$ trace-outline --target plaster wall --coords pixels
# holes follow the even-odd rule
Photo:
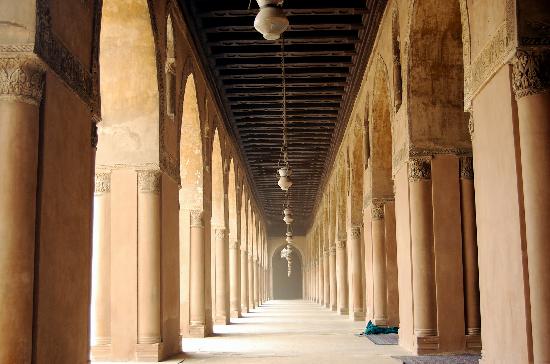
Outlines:
[[[523,203],[517,124],[517,112],[511,88],[511,66],[504,66],[495,74],[491,80],[477,96],[473,103],[475,127],[473,142],[474,181],[475,185],[476,214],[479,270],[481,325],[483,348],[483,363],[527,363],[530,359],[530,319],[526,253]]]

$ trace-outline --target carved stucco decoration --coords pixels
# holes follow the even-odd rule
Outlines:
[[[550,48],[535,50],[518,50],[513,61],[513,87],[516,97],[519,98],[548,91],[550,90]]]
[[[161,188],[161,172],[158,170],[141,170],[137,172],[138,176],[138,188],[139,192],[148,193],[159,193]]]
[[[427,180],[431,179],[431,162],[429,158],[411,158],[409,161],[409,181],[414,182],[421,180]]]
[[[460,160],[460,177],[463,179],[470,179],[470,180],[474,178],[473,162],[473,158],[471,157],[461,157]]]
[[[215,238],[218,239],[224,239],[226,235],[226,229],[223,227],[217,227],[213,230],[215,230]]]
[[[384,203],[380,201],[373,201],[372,206],[371,212],[373,221],[374,220],[379,220],[384,219]]]
[[[338,240],[336,243],[336,248],[339,249],[344,249],[346,245],[346,240]]]
[[[353,239],[360,239],[361,235],[361,228],[358,226],[352,226],[350,229],[350,238]]]
[[[191,227],[204,227],[203,218],[203,211],[199,210],[190,210],[190,223]]]
[[[30,56],[15,56],[7,58],[0,58],[0,100],[14,100],[36,105],[40,103],[42,97],[44,82],[44,77],[45,67],[36,57]]]
[[[333,244],[329,246],[329,253],[332,257],[333,256],[336,254],[336,244]]]
[[[94,190],[96,194],[107,193],[109,193],[111,189],[111,173],[109,172],[101,172],[95,174],[95,190]]]

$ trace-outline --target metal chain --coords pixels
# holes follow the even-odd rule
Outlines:
[[[281,67],[282,87],[282,91],[283,95],[282,102],[283,111],[282,115],[283,129],[283,146],[284,160],[285,164],[288,164],[287,155],[287,126],[286,103],[286,80],[284,46],[284,35],[281,38]]]

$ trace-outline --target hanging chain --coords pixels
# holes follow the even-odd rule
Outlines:
[[[286,79],[285,66],[285,62],[284,35],[281,38],[281,66],[282,88],[282,95],[283,93],[282,103],[283,113],[282,111],[283,134],[283,148],[284,162],[288,167],[287,150],[287,125],[286,102]]]

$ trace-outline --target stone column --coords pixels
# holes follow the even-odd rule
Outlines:
[[[253,266],[254,268],[254,278],[255,276],[254,285],[254,301],[255,307],[259,307],[260,303],[259,298],[260,280],[261,280],[259,265],[257,258],[256,259],[255,257]]]
[[[92,323],[95,335],[92,339],[92,352],[94,357],[98,357],[107,356],[110,349],[111,339],[111,322],[110,318],[111,308],[111,238],[110,183],[111,172],[95,173],[94,209],[93,226],[93,248],[92,252],[93,260],[93,269],[96,273],[92,281],[92,289],[94,320]]]
[[[204,231],[203,212],[199,210],[191,210],[190,213],[190,301],[190,325],[189,332],[191,337],[205,337],[206,333],[205,298],[205,258]]]
[[[361,228],[358,226],[352,226],[350,229],[350,233],[349,240],[351,252],[351,263],[352,280],[351,285],[353,302],[350,302],[350,318],[356,321],[361,321],[365,319],[365,315],[363,305],[363,295],[362,272],[361,247]]]
[[[215,275],[216,291],[215,324],[225,325],[229,323],[229,305],[227,301],[228,296],[228,250],[226,244],[226,229],[223,227],[216,227],[214,230],[215,258]]]
[[[319,253],[318,278],[319,282],[318,301],[322,306],[324,303],[324,273],[323,254],[322,249]]]
[[[348,283],[347,279],[346,244],[346,240],[342,240],[337,241],[336,248],[336,268],[338,291],[338,313],[342,315],[347,315],[349,311],[348,310]]]
[[[330,293],[330,308],[333,312],[337,310],[337,286],[336,263],[336,245],[329,245],[329,287]]]
[[[0,243],[1,247],[0,264],[0,363],[30,363],[32,351],[32,331],[35,236],[39,125],[39,106],[41,101],[44,78],[44,69],[38,60],[28,57],[16,57],[12,58],[0,58],[0,166],[2,173],[0,180]]]
[[[414,158],[409,160],[409,178],[410,200],[411,234],[412,266],[414,321],[414,333],[417,338],[437,336],[437,315],[435,281],[434,247],[433,234],[432,190],[431,185],[431,161],[426,158]]]
[[[324,283],[324,306],[327,308],[331,307],[330,306],[330,292],[329,271],[329,253],[328,249],[325,249],[323,253],[323,275],[324,275],[323,279]]]
[[[254,284],[255,279],[254,274],[254,265],[252,255],[249,251],[248,256],[248,302],[249,310],[255,309],[254,298]]]
[[[138,300],[138,344],[153,344],[161,342],[160,313],[160,272],[161,260],[160,251],[161,233],[161,206],[160,201],[161,175],[159,170],[144,170],[138,172]]]
[[[517,101],[519,125],[519,132],[525,213],[525,221],[528,261],[534,363],[546,363],[550,358],[550,263],[550,246],[547,241],[550,234],[550,191],[548,184],[550,175],[550,49],[536,49],[534,50],[519,50],[516,55],[513,70],[513,85]]]
[[[240,271],[241,289],[240,293],[241,295],[241,313],[249,313],[249,306],[248,291],[249,293],[248,284],[248,265],[247,254],[246,250],[242,249],[240,251],[240,261],[241,267]]]
[[[380,326],[387,326],[387,286],[386,263],[385,225],[384,214],[384,204],[373,200],[372,205],[372,227],[371,229],[373,249],[373,277],[374,295],[373,299],[374,313],[373,324]]]
[[[229,248],[230,262],[230,314],[232,318],[236,318],[241,317],[241,283],[240,264],[241,266],[240,258],[241,258],[239,249],[240,245],[239,240],[231,241]]]

